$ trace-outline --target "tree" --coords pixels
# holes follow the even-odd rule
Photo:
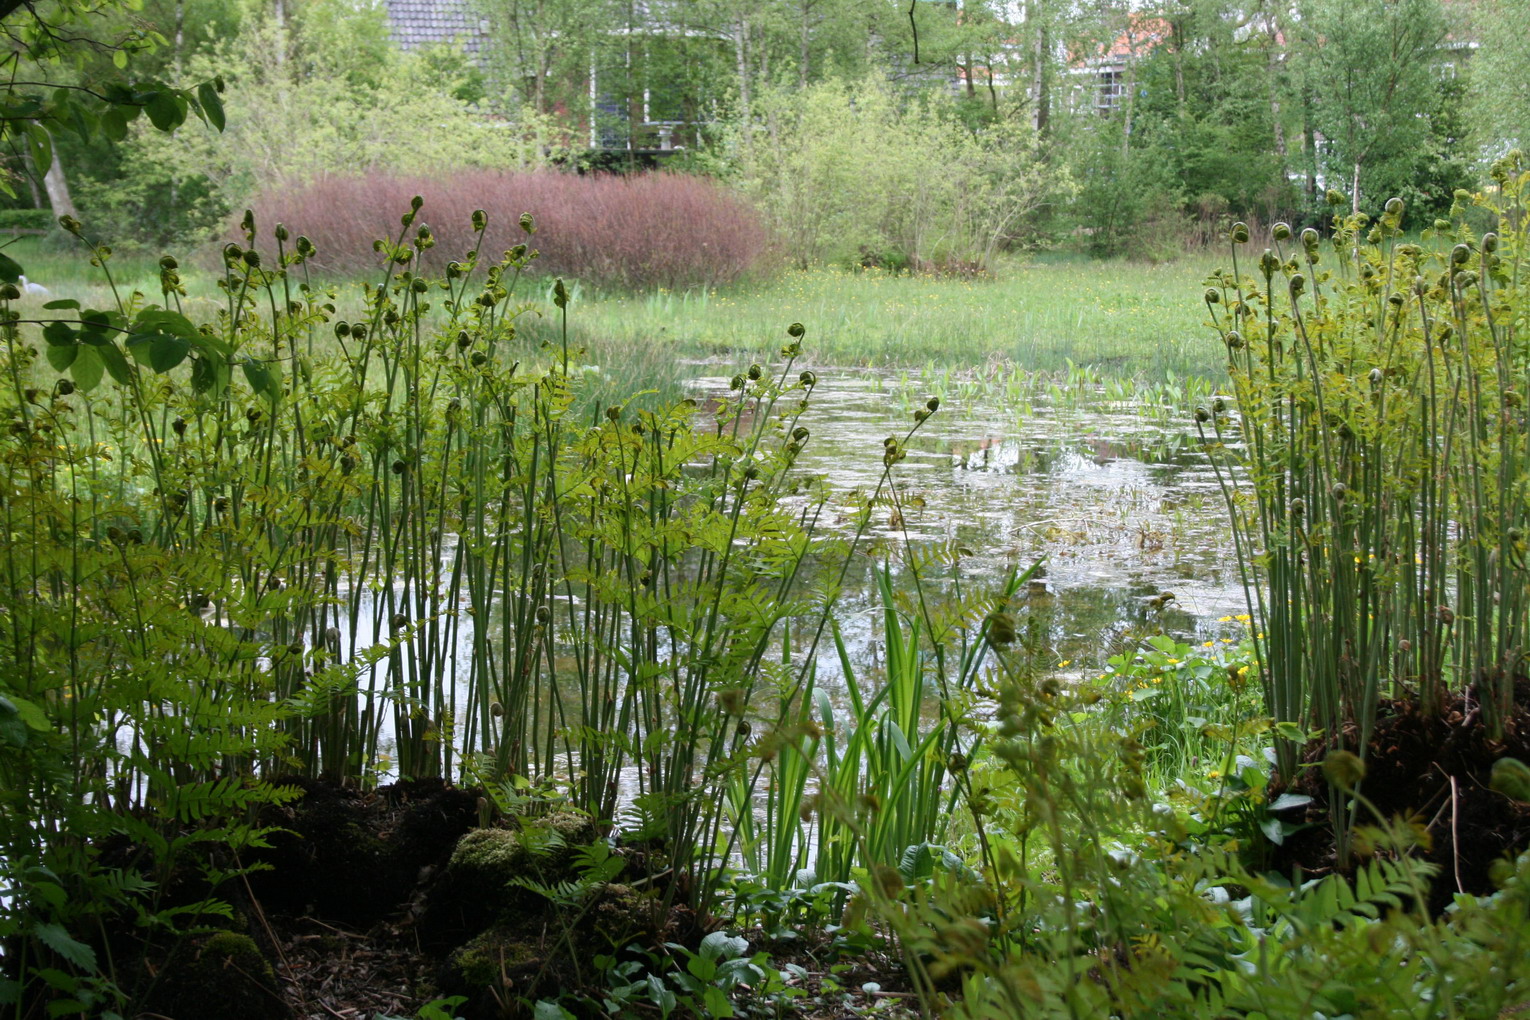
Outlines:
[[[1304,10],[1305,44],[1301,53],[1305,83],[1312,98],[1313,126],[1326,138],[1329,173],[1349,181],[1352,211],[1360,210],[1363,171],[1374,161],[1421,155],[1439,102],[1440,47],[1448,30],[1439,0],[1310,0]]]
[[[1501,151],[1512,146],[1523,146],[1530,141],[1530,34],[1524,30],[1530,22],[1530,0],[1499,0],[1477,5],[1473,24],[1480,46],[1467,69],[1471,101],[1473,129],[1479,145],[1490,151]]]
[[[72,221],[75,215],[56,141],[63,134],[85,142],[126,139],[132,123],[142,117],[158,132],[173,132],[194,115],[219,132],[224,128],[223,81],[213,74],[194,87],[175,87],[154,76],[130,80],[124,73],[131,60],[168,44],[162,34],[129,24],[105,39],[91,31],[90,19],[104,18],[116,8],[110,0],[68,0],[46,7],[0,0],[0,35],[7,43],[0,65],[6,84],[0,90],[0,145],[14,153],[25,151],[31,166],[42,172],[55,213]],[[13,164],[0,170],[0,192],[15,197],[20,178]],[[0,281],[15,282],[22,269],[13,260],[0,254]]]

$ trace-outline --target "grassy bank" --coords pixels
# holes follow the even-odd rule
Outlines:
[[[767,281],[719,291],[633,295],[578,293],[582,336],[618,345],[659,345],[705,356],[767,351],[782,321],[801,321],[812,331],[814,356],[824,363],[855,365],[919,365],[931,360],[954,365],[973,365],[1002,358],[1031,369],[1057,370],[1071,362],[1096,365],[1114,374],[1161,378],[1165,372],[1221,377],[1224,359],[1217,345],[1208,343],[1201,311],[1185,296],[1197,294],[1209,267],[1205,258],[1192,256],[1161,266],[1057,256],[1005,267],[994,278],[950,279],[828,269],[789,271]]]
[[[612,366],[651,361],[672,365],[675,359],[760,357],[773,353],[783,323],[800,320],[810,332],[815,360],[821,364],[918,367],[933,362],[959,368],[1002,359],[1027,369],[1059,370],[1071,363],[1094,366],[1106,375],[1161,380],[1167,372],[1221,379],[1225,360],[1194,300],[1212,263],[1204,256],[1189,256],[1163,266],[1049,255],[1026,263],[1008,263],[993,278],[955,279],[826,268],[787,272],[711,291],[604,293],[574,284],[574,330],[595,363]],[[89,308],[115,303],[99,274],[69,252],[27,237],[8,249],[54,297],[75,298]],[[109,263],[120,290],[158,293],[158,266],[150,257],[117,254]],[[213,274],[188,266],[183,269],[191,309],[208,315],[225,300],[215,287]],[[552,340],[557,323],[528,316],[520,328],[532,341]],[[341,303],[337,314],[354,317],[360,311]]]

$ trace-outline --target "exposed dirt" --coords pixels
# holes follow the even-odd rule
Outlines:
[[[1365,756],[1366,774],[1359,790],[1383,816],[1415,819],[1428,833],[1426,858],[1439,868],[1431,889],[1429,908],[1438,914],[1458,891],[1478,895],[1493,892],[1488,870],[1496,860],[1530,847],[1530,808],[1489,789],[1489,776],[1494,762],[1505,756],[1530,760],[1530,681],[1517,683],[1515,715],[1507,723],[1502,741],[1490,739],[1472,693],[1457,697],[1438,717],[1423,716],[1408,701],[1383,702]],[[1273,867],[1287,874],[1298,868],[1305,878],[1328,873],[1336,868],[1335,849],[1329,818],[1330,788],[1319,765],[1329,748],[1316,741],[1305,750],[1303,768],[1289,789],[1314,797],[1304,814],[1309,827],[1287,838],[1274,856]],[[1348,744],[1353,748],[1359,735],[1351,729]],[[1360,824],[1374,823],[1375,817],[1360,817]]]
[[[261,824],[280,826],[269,849],[246,854],[239,863],[254,869],[216,892],[235,907],[233,919],[210,916],[201,921],[229,929],[178,941],[146,940],[126,928],[112,940],[119,959],[131,960],[139,1015],[180,1020],[296,1020],[412,1018],[423,1004],[448,995],[467,996],[454,1013],[470,1020],[530,1016],[523,1003],[599,985],[591,964],[597,954],[620,956],[630,944],[661,952],[666,942],[694,946],[718,924],[680,905],[656,910],[665,879],[661,855],[651,848],[618,848],[625,870],[574,907],[550,901],[469,863],[457,844],[480,824],[478,794],[420,780],[366,792],[310,780],[287,780],[305,790],[302,798],[266,814]],[[842,963],[831,940],[821,934],[774,944],[750,932],[751,952],[766,950],[779,967],[794,963],[788,982],[797,993],[787,1012],[801,1020],[839,1020],[875,1009],[879,1016],[912,1016],[913,1001],[896,960],[873,952]],[[573,816],[554,816],[531,823],[566,837],[568,853],[515,858],[527,879],[550,886],[569,876],[575,847],[594,839],[594,828]],[[474,840],[492,853],[521,839],[517,822],[501,822],[496,836],[479,831]],[[208,891],[189,878],[176,878],[178,902],[194,903]],[[135,849],[124,845],[113,850],[127,861]],[[745,992],[743,1015],[754,1015]]]

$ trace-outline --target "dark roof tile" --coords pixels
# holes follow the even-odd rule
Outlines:
[[[401,48],[407,51],[434,44],[458,42],[472,55],[478,52],[487,33],[487,21],[472,0],[385,0],[385,7],[394,39]]]

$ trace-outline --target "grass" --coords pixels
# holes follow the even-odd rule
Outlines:
[[[1226,364],[1194,301],[1214,263],[1207,255],[1191,255],[1161,266],[1055,255],[1004,265],[993,278],[957,279],[826,268],[788,271],[714,290],[621,293],[573,285],[574,335],[596,365],[624,365],[635,359],[673,365],[674,359],[745,358],[772,354],[783,324],[797,320],[809,327],[813,356],[821,365],[922,367],[931,362],[958,369],[1002,360],[1030,370],[1060,371],[1075,365],[1093,366],[1101,375],[1160,381],[1170,375],[1222,379]],[[28,237],[5,249],[57,297],[75,298],[87,307],[107,307],[114,303],[98,272],[83,264],[74,249]],[[117,254],[110,264],[123,290],[157,294],[159,270],[153,257]],[[222,302],[211,271],[188,265],[182,268],[194,314],[205,300],[208,314]],[[521,332],[534,342],[555,339],[555,321],[522,320]],[[339,314],[357,317],[359,310],[340,307]],[[343,288],[346,280],[314,280]]]
[[[1221,378],[1224,360],[1203,326],[1204,317],[1184,296],[1198,292],[1210,266],[1202,256],[1157,266],[1056,257],[1008,265],[993,279],[952,279],[826,268],[783,272],[775,278],[722,290],[633,294],[580,293],[580,334],[619,346],[663,347],[685,356],[732,355],[766,349],[784,321],[803,321],[812,332],[814,357],[828,364],[880,366],[921,365],[930,360],[967,367],[1002,358],[1031,369],[1058,370],[1074,364],[1092,364],[1113,374],[1162,378],[1166,373]]]

